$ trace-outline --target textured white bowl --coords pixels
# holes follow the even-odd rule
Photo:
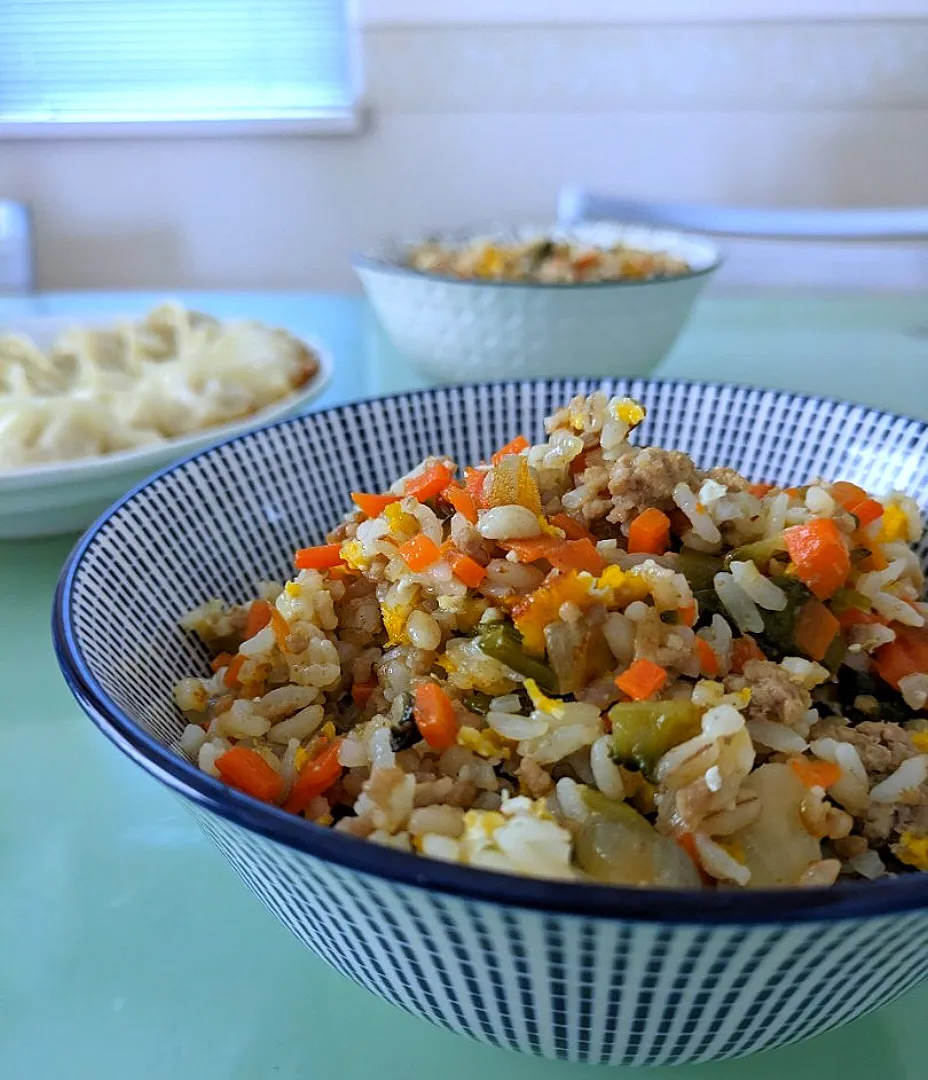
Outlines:
[[[566,284],[507,283],[464,280],[415,271],[402,264],[409,243],[390,242],[371,254],[355,256],[352,262],[379,319],[394,344],[430,378],[444,382],[464,382],[469,380],[577,375],[596,376],[633,376],[648,373],[670,349],[686,322],[697,297],[722,260],[718,247],[705,238],[648,227],[601,223],[565,230],[531,226],[510,234],[489,231],[449,234],[444,238],[455,243],[468,236],[494,235],[510,243],[544,234],[604,246],[622,242],[641,249],[665,252],[684,258],[693,269],[689,274],[649,281]]]
[[[231,423],[214,426],[188,436],[125,452],[0,472],[0,540],[56,535],[84,530],[114,501],[153,472],[193,452],[230,437],[298,414],[326,385],[331,375],[332,360],[316,342],[304,341],[318,357],[320,366],[316,375],[295,392],[259,412]],[[111,325],[119,318],[78,320],[73,318],[37,317],[0,325],[0,333],[14,331],[28,334],[41,347],[47,347],[61,331],[78,323],[94,327]]]

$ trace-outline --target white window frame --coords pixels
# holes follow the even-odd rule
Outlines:
[[[255,136],[269,137],[308,136],[336,137],[357,135],[365,130],[367,112],[363,103],[363,69],[360,40],[360,20],[357,0],[347,0],[349,31],[348,45],[352,55],[351,69],[356,81],[353,104],[342,109],[333,109],[306,116],[219,120],[132,120],[108,122],[62,121],[0,121],[0,141],[8,140],[129,139],[159,139]]]
[[[433,0],[358,0],[361,27],[382,28],[405,26],[571,24],[678,23],[910,19],[928,17],[928,3],[924,0],[572,0]]]

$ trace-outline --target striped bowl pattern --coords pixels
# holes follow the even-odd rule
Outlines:
[[[643,381],[561,380],[432,390],[346,406],[293,420],[220,445],[154,477],[110,511],[79,544],[60,581],[54,619],[55,645],[66,679],[88,714],[126,754],[184,798],[203,829],[250,888],[317,955],[372,992],[442,1026],[500,1046],[573,1061],[661,1065],[733,1057],[802,1039],[845,1023],[892,1000],[928,976],[928,875],[822,890],[685,893],[556,884],[504,876],[427,860],[319,829],[231,790],[194,768],[171,749],[184,724],[171,703],[171,684],[191,671],[205,670],[206,653],[175,626],[184,610],[210,596],[244,601],[259,578],[288,576],[293,547],[318,541],[345,510],[350,490],[381,490],[428,453],[444,452],[462,463],[483,458],[519,432],[539,437],[543,417],[574,395],[595,388],[640,398],[650,409],[639,440],[689,451],[701,465],[728,463],[755,479],[794,484],[816,475],[849,479],[878,492],[904,487],[928,507],[928,425],[845,403],[729,386]]]

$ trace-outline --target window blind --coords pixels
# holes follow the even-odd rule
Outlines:
[[[345,0],[0,0],[0,123],[175,121],[207,121],[311,118],[345,112],[355,103]]]

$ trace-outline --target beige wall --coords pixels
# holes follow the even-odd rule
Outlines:
[[[928,200],[928,18],[908,21],[625,26],[378,27],[363,33],[370,121],[362,136],[0,142],[0,195],[25,198],[35,207],[39,269],[42,287],[353,287],[348,251],[386,234],[493,219],[543,218],[551,214],[559,185],[578,180],[628,195],[750,204],[795,205],[903,204]],[[730,284],[757,281],[928,286],[928,245],[901,249],[842,252],[748,247],[726,269]]]

